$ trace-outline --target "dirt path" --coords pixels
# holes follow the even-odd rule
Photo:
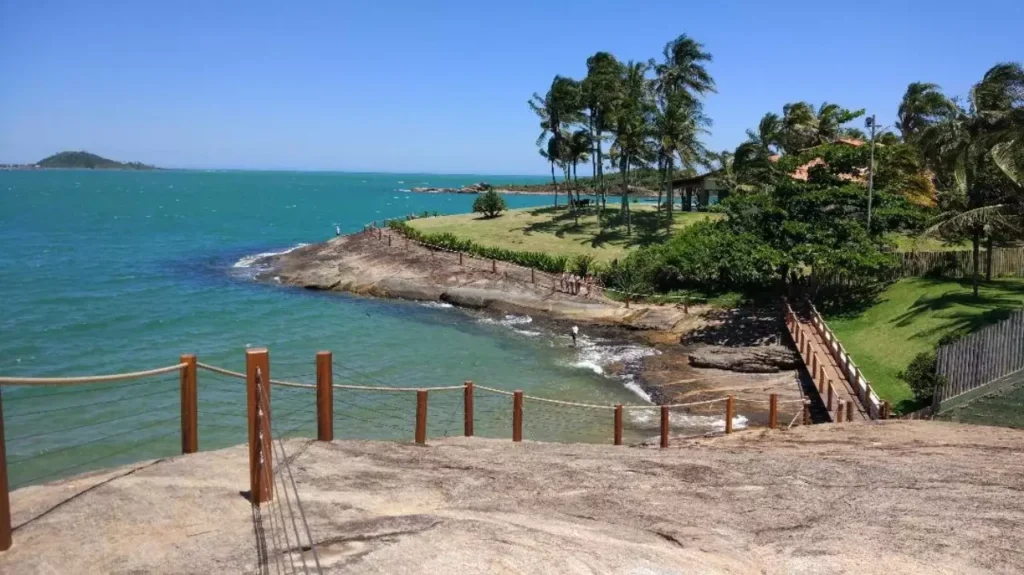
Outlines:
[[[940,423],[889,421],[799,428],[786,432],[748,431],[725,437],[675,442],[668,450],[469,439],[429,442],[427,446],[373,442],[288,442],[293,470],[325,573],[727,573],[752,574],[880,573],[1024,573],[1024,431]],[[11,496],[16,528],[14,548],[0,556],[0,573],[259,573],[253,513],[240,492],[248,488],[247,450],[241,446],[160,461],[128,475],[121,469],[15,491]],[[278,549],[265,531],[272,562]]]

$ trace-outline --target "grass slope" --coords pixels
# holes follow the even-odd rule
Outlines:
[[[829,318],[829,324],[871,383],[876,392],[900,411],[914,408],[911,391],[897,376],[917,354],[933,349],[943,336],[950,333],[973,331],[1005,318],[1011,310],[1024,306],[1024,280],[1013,278],[1001,279],[982,284],[978,299],[972,296],[970,282],[927,278],[911,278],[897,282],[881,293],[873,305],[855,317]]]
[[[448,232],[484,245],[522,251],[528,251],[570,255],[589,254],[601,261],[609,261],[624,256],[628,250],[643,245],[664,242],[668,236],[662,218],[660,226],[654,206],[632,204],[633,235],[627,237],[625,224],[618,217],[619,204],[609,203],[603,231],[599,224],[596,211],[580,215],[578,227],[574,222],[572,213],[564,207],[557,209],[550,207],[509,210],[497,218],[486,219],[477,214],[466,214],[417,219],[409,223],[417,229],[429,233]],[[697,212],[676,212],[672,232],[677,231],[690,224],[717,215]]]

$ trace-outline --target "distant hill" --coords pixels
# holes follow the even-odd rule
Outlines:
[[[40,161],[36,165],[41,168],[106,169],[135,170],[153,170],[158,168],[138,162],[132,162],[124,163],[109,159],[84,151],[65,151],[50,156]]]

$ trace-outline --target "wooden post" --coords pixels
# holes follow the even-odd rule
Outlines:
[[[770,429],[777,429],[778,405],[778,395],[774,393],[770,395],[769,426]]]
[[[661,408],[660,431],[660,448],[667,448],[669,445],[669,433],[670,429],[669,412],[668,406],[663,405]]]
[[[378,239],[379,241],[382,240],[382,229],[378,229]]]
[[[846,403],[846,422],[852,422],[854,418],[853,416],[854,412],[854,403],[852,400]]]
[[[426,438],[427,410],[428,392],[425,390],[418,390],[417,393],[415,428],[415,442],[418,444],[425,444]]]
[[[316,355],[316,373],[317,429],[318,441],[333,441],[333,382],[332,351],[319,351]]]
[[[392,237],[389,233],[388,240],[388,246],[391,247],[392,245]]]
[[[12,530],[6,456],[3,415],[3,406],[2,401],[3,387],[0,385],[0,551],[7,551],[12,545]]]
[[[520,390],[515,390],[513,396],[513,442],[522,442],[523,406],[523,392]]]
[[[496,266],[496,260],[493,260],[492,258],[492,273],[497,273]]]
[[[614,414],[614,445],[622,445],[623,408],[623,407],[620,403],[615,407]]]
[[[835,423],[842,423],[844,419],[844,402],[841,398],[838,401],[835,419]]]
[[[250,487],[250,497],[252,502],[258,505],[273,500],[273,471],[270,401],[270,375],[268,350],[264,348],[253,348],[246,351],[247,397],[248,412]]]
[[[881,415],[881,419],[888,419],[890,415],[890,405],[888,401],[884,401],[882,404]]]
[[[471,438],[474,434],[474,385],[472,381],[466,381],[464,391],[464,435]]]
[[[728,434],[732,433],[733,429],[734,405],[734,395],[728,395],[726,403],[726,408],[725,433]]]
[[[627,294],[625,297],[625,306],[628,310],[629,309],[630,303],[630,296]]]
[[[197,400],[197,368],[195,355],[186,354],[180,356],[179,362],[187,365],[180,370],[180,398],[181,420],[181,447],[183,455],[198,452]]]
[[[531,269],[531,283],[536,283],[535,278],[535,271],[532,267]]]
[[[459,264],[460,266],[463,265],[463,253],[461,252],[459,252]]]
[[[827,385],[827,409],[830,413],[833,411],[835,395],[834,393],[832,380],[828,380]]]
[[[802,421],[803,425],[811,425],[810,406],[810,401],[805,399],[803,402],[803,406]]]

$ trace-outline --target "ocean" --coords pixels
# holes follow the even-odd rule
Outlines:
[[[195,353],[201,362],[242,371],[246,348],[265,345],[270,351],[272,377],[312,383],[317,350],[333,351],[336,382],[409,387],[457,385],[469,379],[481,385],[566,400],[608,403],[643,403],[639,389],[625,378],[604,373],[611,362],[637,359],[654,350],[584,337],[580,348],[571,348],[568,336],[528,316],[486,316],[435,304],[384,300],[274,286],[253,281],[253,257],[331,238],[337,226],[344,233],[361,229],[366,222],[426,211],[445,214],[470,212],[473,195],[409,193],[415,186],[458,186],[479,181],[498,183],[544,182],[544,177],[463,176],[297,172],[189,171],[116,172],[92,171],[0,171],[0,375],[30,377],[88,375],[133,371],[174,364],[182,353]],[[177,375],[171,374],[133,385],[49,388],[4,387],[3,398],[8,461],[14,487],[123,462],[172,454],[178,449]],[[200,449],[212,449],[244,441],[244,383],[200,370]],[[409,395],[353,399],[350,414],[337,417],[337,436],[408,440],[414,411]],[[604,441],[611,435],[611,412],[588,410],[562,411],[537,403],[525,425],[527,438]],[[310,395],[280,391],[279,422],[300,435],[316,432]],[[461,433],[460,394],[431,394],[431,435]],[[478,428],[495,436],[509,435],[507,397],[497,396],[480,403]],[[551,196],[509,195],[509,208],[551,204]],[[338,390],[336,412],[345,413],[346,394]]]

